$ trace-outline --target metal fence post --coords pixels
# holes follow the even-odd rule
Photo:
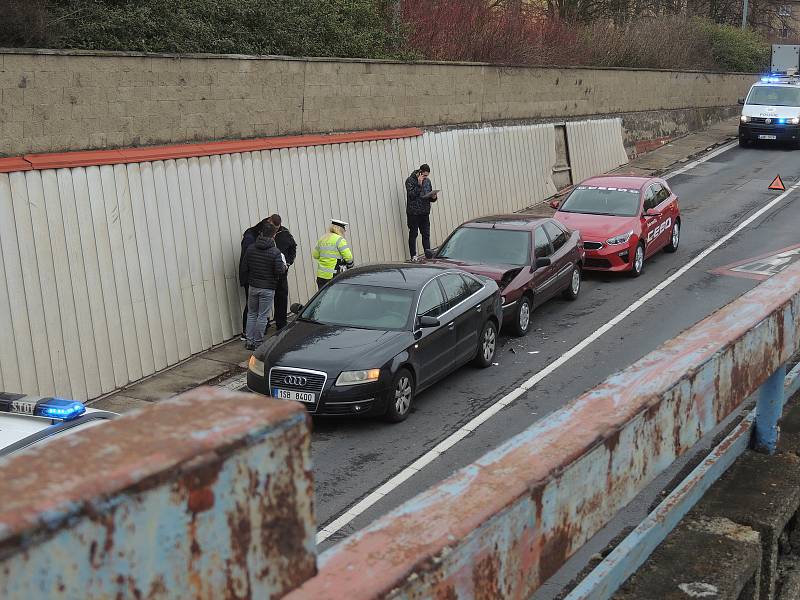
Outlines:
[[[786,371],[786,365],[782,366],[764,382],[759,389],[756,411],[756,418],[754,432],[754,446],[755,450],[769,454],[774,454],[776,449],[778,437],[778,421],[781,415],[784,402],[784,390]]]

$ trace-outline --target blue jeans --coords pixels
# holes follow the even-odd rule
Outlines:
[[[263,338],[267,323],[272,310],[275,290],[269,289],[258,288],[250,286],[248,294],[247,334],[247,343],[258,346],[263,342]]]

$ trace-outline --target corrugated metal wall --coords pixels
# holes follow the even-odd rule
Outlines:
[[[430,163],[434,185],[444,190],[433,214],[432,238],[438,243],[457,224],[476,215],[518,210],[555,192],[550,173],[555,159],[553,126],[539,125],[427,133],[417,138],[264,151],[142,163],[0,174],[0,332],[0,389],[39,394],[61,394],[81,399],[96,397],[157,371],[238,334],[244,300],[238,282],[239,247],[242,231],[273,212],[279,212],[299,243],[298,259],[290,273],[290,299],[304,301],[313,293],[315,266],[309,252],[333,216],[351,222],[348,238],[359,264],[406,259],[405,195],[402,181],[420,162]]]
[[[459,223],[479,215],[519,210],[554,193],[551,170],[555,161],[555,138],[552,124],[432,132],[412,138],[217,155],[198,158],[0,174],[0,390],[93,398],[153,373],[239,334],[243,296],[237,281],[241,232],[273,212],[280,213],[299,244],[297,261],[290,271],[290,301],[305,301],[315,290],[312,248],[332,216],[350,221],[348,238],[358,263],[403,260],[407,257],[404,178],[423,161],[431,164],[434,187],[444,190],[432,213],[432,239],[437,244]]]
[[[609,171],[627,163],[628,159],[623,143],[622,122],[620,118],[567,122],[566,126],[570,163],[573,183],[578,183],[588,177]]]

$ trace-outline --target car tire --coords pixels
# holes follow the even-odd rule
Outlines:
[[[512,328],[513,335],[520,337],[525,336],[529,330],[531,322],[532,305],[531,298],[527,295],[522,295],[518,301],[516,309],[514,312],[514,320]]]
[[[670,240],[669,245],[665,246],[664,251],[668,253],[673,253],[677,251],[680,241],[680,221],[676,220],[674,224],[670,233]]]
[[[578,298],[582,282],[582,273],[579,266],[575,265],[570,276],[570,282],[567,288],[562,292],[562,296],[566,299],[572,301]]]
[[[644,269],[644,262],[645,258],[644,254],[644,245],[641,243],[639,243],[636,248],[631,264],[631,268],[629,272],[631,277],[639,277],[643,273]]]
[[[395,424],[404,421],[410,413],[411,407],[414,397],[414,380],[410,371],[405,368],[401,368],[395,375],[392,382],[392,386],[387,395],[387,408],[384,419]]]
[[[738,143],[739,147],[747,147],[749,144],[748,140],[743,138],[739,138]]]
[[[477,367],[486,368],[492,365],[496,353],[497,345],[497,327],[493,320],[487,320],[482,327],[479,337],[478,346],[474,363]]]

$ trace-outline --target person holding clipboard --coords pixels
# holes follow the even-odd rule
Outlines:
[[[416,257],[418,233],[422,233],[422,244],[426,258],[432,258],[430,247],[430,219],[431,203],[436,202],[438,198],[438,193],[442,190],[433,190],[430,178],[430,166],[423,163],[418,169],[412,172],[405,182],[407,197],[407,204],[406,209],[409,234],[408,240],[411,259]]]

